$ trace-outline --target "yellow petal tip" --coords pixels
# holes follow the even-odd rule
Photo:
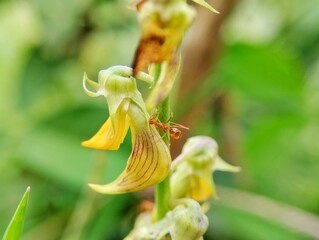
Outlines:
[[[106,187],[107,186],[109,185],[105,185],[91,184],[92,183],[88,184],[89,187],[96,192],[104,194],[114,194],[114,192],[110,191],[111,190]]]
[[[218,11],[210,5],[204,0],[193,0],[194,2],[204,7],[213,12],[217,14],[219,14],[219,11]]]

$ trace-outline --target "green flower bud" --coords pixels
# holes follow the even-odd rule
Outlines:
[[[172,239],[177,240],[200,240],[206,231],[208,227],[208,219],[206,215],[202,212],[199,203],[191,199],[183,199],[179,201],[179,205],[172,211],[172,226],[170,231]]]
[[[218,156],[218,146],[215,140],[209,137],[203,136],[191,137],[187,142],[186,142],[180,155],[173,161],[172,168],[173,173],[171,179],[171,193],[174,198],[178,198],[191,197],[198,201],[206,201],[209,197],[217,198],[215,187],[212,176],[212,173],[217,170],[235,172],[239,171],[241,169],[227,163]]]
[[[166,214],[165,218],[155,223],[152,223],[152,218],[150,212],[140,214],[137,219],[134,228],[128,236],[123,240],[200,240],[206,231],[208,227],[208,219],[204,213],[201,210],[199,203],[191,199],[182,199],[175,202],[175,208],[171,211]]]

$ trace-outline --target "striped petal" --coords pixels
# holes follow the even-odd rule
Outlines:
[[[90,187],[96,191],[105,194],[118,194],[136,191],[143,189],[161,182],[167,175],[169,171],[171,161],[168,149],[154,126],[150,126],[149,129],[140,130],[137,132],[132,126],[132,135],[133,149],[129,158],[125,169],[118,178],[109,184],[103,185],[89,184]]]

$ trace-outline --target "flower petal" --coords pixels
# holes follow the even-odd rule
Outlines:
[[[211,6],[204,0],[191,0],[194,2],[206,8],[215,13],[219,14],[219,12]]]
[[[173,55],[169,62],[163,62],[162,64],[162,68],[161,73],[157,82],[155,86],[149,96],[146,103],[147,107],[147,109],[152,110],[167,97],[170,92],[172,88],[178,73],[180,65],[180,53]]]
[[[184,162],[184,163],[179,166],[179,172],[181,172],[184,174],[180,174],[175,171],[172,172],[170,183],[171,193],[173,199],[183,198],[187,197],[191,197],[190,187],[192,182],[192,174],[193,174],[192,170],[187,163]],[[174,162],[175,161],[173,161],[172,166]]]
[[[117,150],[124,139],[128,130],[129,126],[129,119],[126,109],[120,106],[116,112],[114,120],[112,125],[112,120],[110,116],[107,120],[96,134],[90,139],[86,141],[82,142],[82,146],[98,149],[109,150]],[[124,100],[121,105],[123,106],[126,102]]]
[[[169,171],[171,161],[168,149],[154,126],[150,126],[150,128],[136,132],[134,128],[132,128],[132,138],[134,147],[128,161],[125,169],[118,178],[109,184],[104,185],[88,184],[91,188],[98,192],[106,194],[118,194],[140,190],[156,184],[162,181],[167,175]]]
[[[100,95],[99,92],[94,92],[88,89],[86,83],[87,85],[87,83],[97,91],[98,91],[100,86],[99,85],[99,84],[93,81],[88,78],[86,73],[85,72],[83,78],[82,82],[83,88],[86,94],[91,97],[96,97]]]
[[[215,188],[212,177],[210,172],[207,172],[207,174],[203,174],[200,176],[193,176],[192,181],[192,186],[191,190],[192,192],[191,194],[193,199],[194,199],[197,201],[201,202],[205,201],[211,197],[215,198],[217,197]]]
[[[212,168],[213,171],[217,170],[221,171],[232,172],[238,172],[242,169],[240,167],[231,165],[223,160],[223,159],[218,156],[217,156],[215,160],[214,161]]]

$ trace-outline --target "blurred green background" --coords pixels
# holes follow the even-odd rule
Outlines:
[[[135,12],[128,9],[125,1],[99,0],[22,0],[16,1],[2,0],[0,4],[0,194],[0,235],[3,233],[26,187],[31,186],[30,200],[22,239],[61,240],[79,239],[100,240],[122,239],[132,228],[139,202],[152,195],[146,192],[115,196],[105,196],[94,193],[87,186],[88,182],[110,182],[123,168],[132,147],[128,136],[119,152],[97,151],[81,147],[80,142],[92,136],[108,116],[105,100],[101,98],[93,99],[84,94],[81,81],[84,71],[95,80],[99,70],[114,65],[130,65],[140,33]],[[319,34],[319,2],[315,0],[243,0],[238,2],[222,27],[222,41],[224,46],[216,65],[193,96],[202,96],[191,100],[198,107],[204,99],[211,98],[211,103],[190,131],[189,135],[204,134],[214,137],[221,144],[221,156],[231,163],[243,167],[240,174],[216,173],[214,178],[219,186],[219,201],[213,201],[209,213],[210,227],[204,239],[238,240],[275,239],[319,239]],[[187,111],[177,99],[175,113],[181,120]]]

